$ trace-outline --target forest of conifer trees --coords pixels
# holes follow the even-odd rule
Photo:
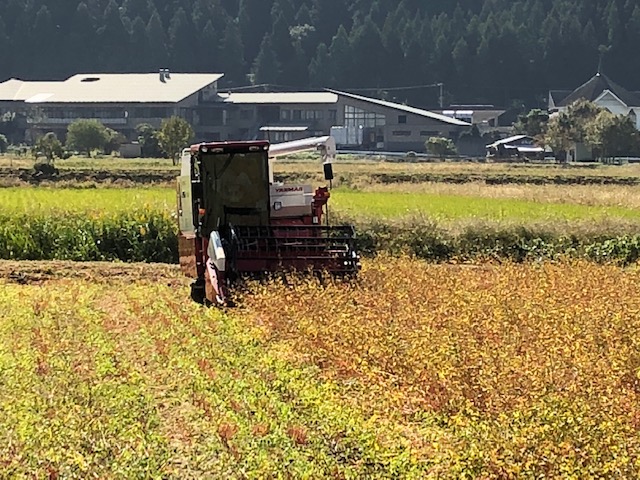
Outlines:
[[[602,53],[604,73],[629,90],[640,90],[640,56],[630,54],[640,42],[640,4],[631,0],[213,0],[0,0],[0,82],[12,77],[28,80],[58,80],[80,72],[151,72],[163,66],[179,72],[224,72],[223,88],[268,84],[285,88],[305,89],[333,87],[433,108],[438,102],[439,89],[432,86],[443,82],[446,103],[489,103],[503,106],[524,105],[531,107],[545,104],[548,89],[573,89],[595,74]]]

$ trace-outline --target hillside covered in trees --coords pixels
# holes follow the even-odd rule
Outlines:
[[[632,0],[166,0],[0,0],[0,82],[12,77],[28,80],[59,80],[79,72],[149,72],[164,67],[183,72],[224,72],[223,88],[268,84],[299,89],[330,87],[372,95],[428,107],[436,106],[440,97],[436,84],[444,83],[445,103],[489,103],[506,106],[523,104],[530,107],[544,104],[549,89],[573,89],[596,72],[602,54],[605,73],[630,90],[640,89],[640,56],[631,54],[640,42],[640,4]]]

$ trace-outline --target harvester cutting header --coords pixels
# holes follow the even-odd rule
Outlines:
[[[319,187],[314,190],[311,185],[287,185],[274,182],[273,163],[278,156],[309,150],[320,150],[325,178],[329,182],[333,179],[332,162],[337,153],[333,137],[315,137],[296,141],[272,145],[267,141],[217,142],[196,144],[183,151],[180,177],[178,179],[178,210],[180,226],[180,262],[184,270],[195,277],[191,294],[195,302],[225,305],[229,300],[229,287],[238,278],[247,274],[261,274],[292,270],[352,274],[357,272],[360,265],[355,246],[355,233],[352,226],[330,226],[325,210],[330,196],[328,187]]]

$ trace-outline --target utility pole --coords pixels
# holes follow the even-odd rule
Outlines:
[[[444,97],[444,92],[443,87],[444,89],[444,85],[441,81],[440,83],[436,84],[439,88],[440,89],[439,96],[439,105],[440,109],[443,109]]]

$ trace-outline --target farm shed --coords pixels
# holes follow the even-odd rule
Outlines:
[[[516,135],[495,142],[486,146],[487,154],[487,158],[498,160],[504,160],[524,158],[529,159],[544,159],[544,149],[536,144],[534,138],[526,135]]]

